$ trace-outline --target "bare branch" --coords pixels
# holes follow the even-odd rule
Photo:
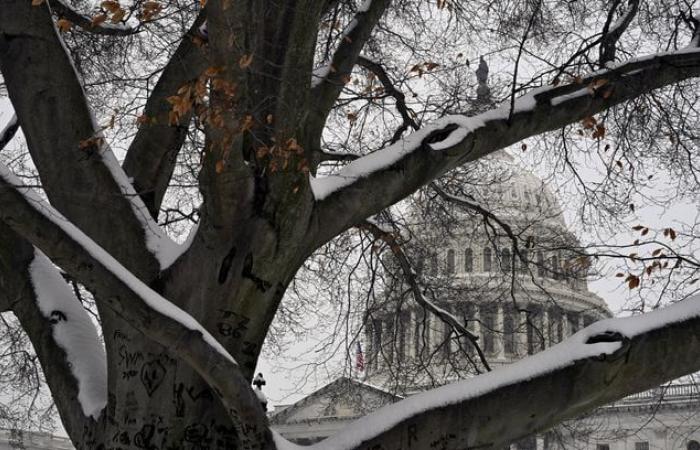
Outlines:
[[[613,5],[610,10],[602,32],[602,36],[600,44],[600,53],[599,64],[603,66],[615,60],[616,45],[622,35],[638,12],[639,0],[628,0],[627,10],[613,25],[612,20],[620,0],[618,0]]]
[[[414,298],[417,303],[426,310],[431,312],[443,322],[448,325],[461,337],[467,338],[476,350],[482,364],[487,371],[491,371],[491,368],[478,342],[479,337],[470,332],[454,315],[442,308],[436,305],[424,296],[417,279],[413,265],[392,233],[384,230],[374,222],[367,220],[359,227],[368,231],[377,239],[384,241],[389,247],[392,253],[400,265],[404,278],[409,285]]]

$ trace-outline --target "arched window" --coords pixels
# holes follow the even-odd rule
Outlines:
[[[492,252],[490,247],[485,247],[483,253],[483,271],[486,272],[490,272],[492,269]]]
[[[438,272],[438,260],[436,255],[431,255],[429,260],[430,262],[430,266],[429,268],[431,277],[432,276],[437,276]]]
[[[511,253],[509,249],[504,247],[501,251],[501,255],[500,265],[501,271],[505,272],[509,272],[510,271],[511,263]]]
[[[466,248],[464,254],[464,271],[468,273],[473,271],[473,253],[472,249],[468,248]]]
[[[452,248],[447,251],[447,273],[450,274],[454,274],[455,270],[455,252]]]

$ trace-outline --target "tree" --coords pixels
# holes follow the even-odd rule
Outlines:
[[[653,143],[658,157],[687,152],[685,163],[668,165],[693,173],[698,139],[683,119],[696,114],[693,78],[700,75],[697,22],[686,2],[590,2],[586,5],[494,2],[468,4],[377,0],[362,2],[303,0],[280,2],[210,0],[201,4],[105,1],[87,16],[86,5],[55,0],[3,0],[0,9],[0,72],[17,118],[0,136],[4,145],[20,127],[47,200],[30,191],[5,165],[0,170],[1,311],[12,311],[32,342],[67,432],[78,448],[279,448],[288,445],[270,433],[265,416],[249,384],[266,334],[286,291],[301,265],[324,244],[442,175],[524,139],[582,122],[584,135],[597,141],[613,131]],[[590,328],[585,341],[570,342],[567,354],[535,356],[520,375],[511,371],[410,399],[402,413],[383,413],[382,420],[368,418],[326,445],[335,448],[425,448],[439,440],[447,448],[499,446],[606,402],[700,369],[697,300],[630,322],[604,322]],[[512,81],[491,89],[505,94],[503,103],[481,86],[476,111],[464,112],[475,100],[466,94],[466,64],[459,54],[449,68],[429,58],[444,38],[483,44],[493,28],[515,49]],[[202,162],[198,167],[199,221],[184,246],[177,246],[156,223],[180,153],[199,143]],[[365,100],[364,120],[381,116],[374,106],[391,100],[399,112],[375,140],[387,140],[361,156],[331,150],[338,120],[357,121],[358,113],[341,109],[351,100]],[[669,124],[676,146],[663,146],[658,135],[627,123],[609,130],[592,116],[607,111],[623,114],[627,106],[659,113],[656,122]],[[565,37],[553,64],[530,78],[542,86],[536,90],[518,78],[519,63],[529,58],[531,40],[541,49],[550,45],[548,32]],[[420,116],[408,106],[406,97],[392,82],[391,66],[402,57],[415,62],[407,76],[441,95],[425,98]],[[123,143],[133,128],[122,124],[145,93],[146,99],[121,167],[108,144],[113,124],[98,126],[92,107],[108,122],[111,105],[121,105],[114,141]],[[55,265],[94,295],[104,338],[104,355],[85,313]],[[649,56],[633,53],[635,38],[623,37],[637,15]],[[140,64],[161,64],[153,48],[167,48],[168,60],[149,75],[128,76]],[[602,29],[583,39],[565,29],[576,25]],[[138,86],[115,92],[99,82],[115,72],[116,86]],[[182,24],[189,26],[171,47],[167,44]],[[358,69],[366,86],[355,89]],[[159,72],[155,87],[148,82]]]

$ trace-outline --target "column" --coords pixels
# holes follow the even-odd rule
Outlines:
[[[483,349],[484,339],[481,334],[480,313],[480,307],[478,304],[474,304],[474,316],[471,321],[471,330],[474,335],[479,338],[477,344]],[[476,354],[476,350],[474,349],[474,353]]]
[[[543,308],[542,313],[542,332],[544,336],[545,348],[547,348],[551,345],[550,334],[549,312],[547,308]]]
[[[568,338],[570,335],[570,329],[568,321],[568,317],[566,313],[567,312],[562,312],[561,318],[562,322],[563,338],[564,339]]]
[[[504,329],[503,322],[503,306],[499,303],[496,308],[496,315],[495,328],[494,326],[496,332],[494,337],[495,351],[496,357],[500,359],[504,358],[504,337],[503,333]]]
[[[578,329],[579,331],[583,329],[584,327],[584,315],[582,312],[578,314]]]
[[[520,320],[518,326],[518,353],[521,357],[528,354],[528,335],[527,312],[520,312],[519,314]]]
[[[416,339],[415,335],[417,318],[416,314],[414,310],[410,310],[408,315],[408,319],[406,335],[406,344],[409,350],[405,353],[410,360],[414,360],[416,358],[417,350],[415,345]]]

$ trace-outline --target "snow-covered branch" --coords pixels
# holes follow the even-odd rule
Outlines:
[[[311,177],[310,181],[317,203],[318,222],[325,225],[315,236],[319,245],[339,232],[392,204],[454,167],[476,160],[528,137],[557,129],[659,88],[700,75],[700,51],[694,47],[679,51],[638,58],[616,66],[610,66],[569,84],[539,88],[517,99],[510,118],[508,104],[473,117],[455,115],[441,118],[392,145],[351,162],[336,174],[317,178]]]
[[[234,360],[223,346],[201,325],[190,315],[158,294],[141,281],[74,225],[21,184],[6,167],[0,165],[0,218],[16,232],[38,247],[60,266],[95,293],[98,301],[118,314],[146,336],[162,345],[192,366],[217,393],[231,416],[234,423],[240,426],[253,425],[259,430],[265,427],[265,417],[256,398]],[[242,428],[239,435],[245,441],[246,435]]]
[[[547,350],[486,374],[418,394],[383,408],[358,420],[336,435],[308,448],[341,450],[383,448],[402,442],[402,448],[431,448],[437,441],[442,449],[485,448],[500,448],[517,439],[548,428],[557,423],[581,413],[631,394],[655,387],[661,383],[700,370],[700,295],[671,306],[639,316],[597,322]],[[279,450],[305,448],[293,445],[276,435],[275,439]]]
[[[121,261],[140,266],[129,268],[153,275],[169,264],[178,253],[176,247],[161,231],[136,193],[106,143],[87,103],[80,79],[60,35],[55,28],[47,8],[34,6],[24,0],[10,0],[3,3],[0,19],[0,66],[12,103],[23,129],[32,159],[37,168],[47,195],[52,205]],[[115,215],[124,223],[119,227],[113,227]]]

